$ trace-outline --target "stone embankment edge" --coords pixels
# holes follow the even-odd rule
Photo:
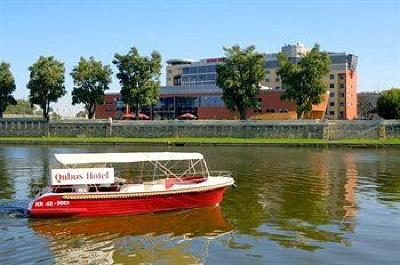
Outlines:
[[[29,145],[111,145],[117,146],[122,145],[143,145],[166,146],[235,146],[272,147],[276,146],[287,147],[342,147],[365,148],[400,148],[400,139],[396,138],[378,142],[373,139],[351,139],[330,141],[328,140],[313,141],[309,139],[296,139],[292,142],[288,142],[283,139],[280,143],[279,139],[268,139],[264,142],[250,142],[245,138],[236,138],[233,143],[231,138],[225,142],[221,138],[217,142],[209,141],[189,141],[174,139],[166,140],[168,139],[163,138],[158,141],[154,137],[149,142],[147,138],[131,140],[128,137],[125,141],[124,139],[115,140],[108,138],[94,138],[93,140],[87,139],[83,140],[79,138],[73,138],[57,139],[38,137],[22,137],[19,139],[16,137],[0,137],[0,144],[18,145],[22,144]]]

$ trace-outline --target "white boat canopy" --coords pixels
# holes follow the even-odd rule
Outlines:
[[[110,163],[128,163],[150,161],[159,161],[182,160],[202,160],[204,156],[200,153],[192,153],[170,152],[136,152],[134,153],[88,153],[66,154],[55,154],[56,160],[65,165],[82,164]]]

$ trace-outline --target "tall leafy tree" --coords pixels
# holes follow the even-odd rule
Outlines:
[[[230,48],[223,47],[226,55],[225,63],[217,65],[217,84],[223,91],[223,99],[225,104],[230,111],[238,111],[241,120],[247,119],[247,108],[258,108],[258,102],[256,98],[260,91],[260,84],[264,77],[265,76],[264,69],[265,60],[263,54],[257,53],[254,46],[250,46],[242,50],[239,45],[234,46]]]
[[[283,86],[286,90],[281,99],[294,103],[296,106],[297,116],[300,120],[303,118],[305,113],[310,112],[313,104],[320,104],[324,99],[324,95],[327,90],[327,85],[323,80],[324,76],[329,73],[330,61],[329,56],[324,52],[320,52],[319,45],[316,44],[308,53],[303,56],[299,63],[293,64],[285,54],[280,53],[278,57],[279,65],[279,69],[277,73],[282,80]]]
[[[17,103],[15,99],[12,95],[16,88],[15,81],[10,69],[10,65],[9,64],[5,62],[1,62],[0,65],[0,117],[1,119],[3,117],[3,113],[9,105],[16,105]]]
[[[379,96],[377,103],[377,111],[378,115],[385,119],[400,119],[400,88],[395,88],[385,91],[383,91]]]
[[[105,91],[109,89],[109,85],[112,80],[111,78],[112,72],[111,68],[107,65],[103,66],[101,62],[95,60],[92,56],[88,60],[82,57],[81,57],[78,65],[73,68],[71,75],[73,79],[74,85],[72,93],[72,103],[73,105],[81,103],[84,104],[86,109],[88,113],[88,118],[92,119],[96,111],[96,104],[102,104],[104,100],[104,95]]]
[[[66,94],[64,83],[64,75],[65,71],[64,64],[55,59],[53,56],[47,57],[40,56],[38,60],[33,65],[29,67],[30,73],[30,79],[26,87],[30,90],[29,100],[32,105],[39,105],[43,112],[43,118],[48,120],[49,116],[50,102],[57,102],[58,99]]]
[[[136,115],[136,119],[139,119],[139,113],[142,107],[150,105],[158,101],[160,93],[160,82],[159,80],[161,72],[161,55],[155,51],[152,52],[151,57],[141,56],[136,48],[134,46],[126,55],[116,54],[113,62],[118,69],[117,77],[120,81],[121,87],[121,94],[124,102],[134,107]]]

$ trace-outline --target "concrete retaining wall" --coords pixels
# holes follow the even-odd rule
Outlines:
[[[0,119],[0,136],[43,136],[66,137],[176,137],[233,137],[256,138],[308,138],[323,139],[368,138],[400,138],[400,121],[286,121],[205,121],[137,121],[83,120],[64,120],[47,122],[42,120],[34,119]]]

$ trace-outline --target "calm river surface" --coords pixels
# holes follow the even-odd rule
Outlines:
[[[292,148],[270,147],[216,147],[112,146],[14,146],[0,145],[0,264],[175,264],[400,264],[400,150]],[[34,220],[24,217],[24,208],[37,189],[45,184],[48,170],[55,162],[53,153],[88,152],[125,152],[130,151],[194,151],[204,153],[212,170],[232,170],[238,188],[228,191],[220,208],[199,209],[159,214],[105,218],[48,219]]]

